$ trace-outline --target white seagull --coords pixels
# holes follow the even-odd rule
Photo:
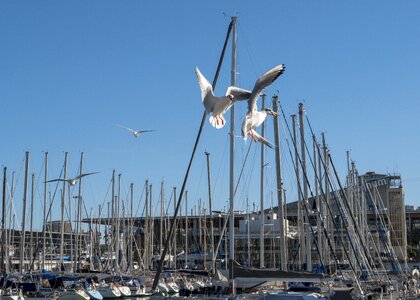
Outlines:
[[[135,130],[131,128],[130,128],[117,124],[117,126],[125,129],[132,133],[136,138],[140,136],[143,133],[148,132],[152,132],[156,130]]]
[[[53,182],[62,181],[69,182],[67,183],[71,186],[74,186],[79,179],[85,176],[92,175],[92,174],[96,174],[99,172],[93,172],[91,173],[87,173],[81,174],[73,178],[67,179],[61,179],[63,178],[48,180],[50,181],[46,181],[46,183]]]
[[[244,140],[246,141],[248,134],[252,137],[254,141],[258,141],[263,143],[270,147],[270,148],[274,148],[274,146],[255,131],[255,129],[262,124],[265,120],[268,114],[275,116],[278,114],[269,108],[266,108],[259,112],[257,106],[257,101],[259,96],[263,90],[275,81],[285,70],[285,66],[282,64],[273,68],[268,71],[257,80],[255,84],[251,95],[248,101],[248,111],[242,125],[242,135]]]
[[[197,66],[195,72],[198,79],[199,84],[201,91],[202,101],[207,114],[213,113],[209,118],[209,120],[213,127],[220,129],[227,123],[223,115],[233,104],[235,101],[248,99],[251,95],[251,91],[246,90],[232,86],[228,87],[225,96],[218,97],[214,95],[212,86],[207,79],[203,76]]]

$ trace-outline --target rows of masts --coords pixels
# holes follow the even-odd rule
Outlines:
[[[64,250],[66,243],[70,242],[71,256],[73,260],[72,272],[81,269],[81,254],[88,245],[91,258],[95,252],[101,256],[100,249],[101,225],[105,224],[105,241],[107,262],[98,269],[119,273],[121,269],[120,264],[115,262],[125,261],[124,265],[131,271],[133,267],[132,261],[134,256],[140,261],[146,262],[145,266],[149,269],[149,264],[155,252],[154,245],[158,248],[158,252],[161,253],[169,222],[165,200],[165,192],[164,181],[161,182],[159,244],[155,242],[154,217],[152,198],[152,186],[147,179],[145,185],[145,217],[143,225],[137,224],[138,229],[141,225],[144,232],[143,248],[141,239],[135,239],[134,229],[135,225],[133,215],[134,184],[130,183],[130,203],[122,204],[121,195],[121,173],[116,178],[115,169],[112,173],[111,184],[111,200],[107,204],[107,213],[105,217],[103,204],[98,207],[98,218],[93,222],[93,208],[90,208],[90,215],[82,216],[82,207],[86,207],[81,194],[81,179],[78,183],[78,195],[73,197],[69,182],[63,181],[60,210],[61,214],[60,229],[60,241],[54,245],[48,225],[52,225],[51,212],[53,198],[47,188],[48,168],[48,153],[45,153],[44,196],[42,231],[42,239],[38,236],[35,243],[33,236],[33,223],[34,197],[36,186],[34,173],[32,174],[30,214],[29,245],[25,245],[27,241],[26,219],[27,197],[29,184],[28,179],[30,153],[25,152],[25,173],[23,197],[22,222],[21,230],[16,234],[14,222],[13,205],[15,177],[12,173],[12,185],[9,198],[10,202],[7,209],[7,167],[3,169],[3,180],[2,235],[2,253],[10,253],[4,249],[13,243],[15,234],[21,235],[19,246],[19,272],[28,271],[24,266],[27,259],[31,261],[29,271],[34,269],[34,261],[40,261],[40,267],[44,269],[47,253],[46,246],[50,240],[50,251],[59,244],[59,267],[63,269],[64,259],[66,254]],[[188,260],[188,228],[188,192],[185,192],[185,219],[184,238],[185,260]],[[89,239],[82,239],[82,219],[89,219]],[[66,180],[68,160],[68,154],[66,151],[61,175]],[[39,257],[34,256],[35,245],[39,246],[39,241],[42,241],[42,251],[39,251]],[[7,257],[1,265],[2,270],[10,271]],[[198,210],[206,217],[206,209],[200,202]],[[6,213],[9,209],[9,230],[6,230]],[[177,255],[176,239],[170,254]],[[83,153],[81,153],[80,164],[80,174],[83,166]],[[72,210],[72,199],[77,199],[77,205]],[[210,217],[211,233],[213,237],[213,221]],[[199,222],[200,232],[207,232],[207,228],[202,228]],[[70,233],[65,230],[66,223],[70,225]],[[176,199],[176,188],[173,187],[173,198]],[[204,237],[204,250],[206,253],[207,241]],[[214,254],[214,243],[210,243],[210,248]],[[124,241],[121,240],[121,231],[125,234]],[[47,205],[47,193],[51,202]],[[126,213],[128,204],[130,206],[128,216]],[[209,167],[209,153],[206,153]],[[74,231],[72,227],[73,223],[77,225]],[[211,194],[209,194],[210,206],[211,208]],[[123,249],[122,245],[127,245],[127,249]],[[213,253],[213,265],[216,260]],[[210,168],[208,180],[210,185]],[[65,211],[67,211],[68,222],[65,215]],[[126,252],[127,256],[119,257]],[[136,245],[133,251],[133,241]],[[70,235],[70,239],[64,237]],[[190,213],[193,215],[193,208]],[[207,224],[206,219],[203,224]],[[202,236],[200,235],[200,245]],[[115,254],[115,258],[111,257]]]

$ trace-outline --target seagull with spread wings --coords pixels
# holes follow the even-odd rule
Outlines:
[[[135,130],[131,128],[130,128],[117,124],[117,126],[122,128],[125,129],[133,134],[133,136],[137,138],[138,137],[142,134],[146,132],[152,132],[156,130]]]
[[[225,96],[215,96],[213,90],[212,86],[209,82],[203,75],[196,66],[195,71],[199,84],[201,91],[202,101],[205,108],[207,114],[213,113],[209,118],[209,120],[212,126],[218,129],[222,128],[226,123],[226,121],[223,115],[232,106],[235,101],[248,99],[251,95],[251,91],[246,90],[232,86],[228,87]]]
[[[54,179],[46,181],[46,183],[52,182],[56,182],[60,181],[65,182],[69,182],[67,183],[71,186],[74,186],[77,182],[80,179],[85,176],[92,175],[92,174],[96,174],[99,172],[94,172],[90,173],[87,173],[81,174],[73,178],[67,179],[58,178],[60,179]]]
[[[258,98],[264,89],[273,83],[285,70],[285,66],[282,64],[271,69],[264,74],[257,80],[255,84],[251,95],[248,101],[248,111],[242,125],[242,131],[243,139],[246,140],[248,135],[252,137],[254,141],[258,141],[263,143],[270,147],[270,148],[274,148],[274,146],[264,138],[257,133],[255,129],[263,123],[268,115],[276,116],[278,114],[268,107],[258,112],[257,103]]]

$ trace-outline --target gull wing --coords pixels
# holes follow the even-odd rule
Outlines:
[[[226,92],[226,96],[230,94],[234,96],[234,99],[235,101],[240,100],[245,100],[249,98],[252,93],[251,91],[240,88],[234,86],[230,86],[227,90]]]
[[[125,129],[133,133],[135,132],[135,130],[131,128],[129,128],[118,124],[115,126],[117,126],[121,128]]]
[[[274,82],[280,75],[284,73],[285,69],[284,63],[271,69],[261,76],[256,82],[253,89],[251,96],[249,97],[248,104],[248,111],[250,112],[257,109],[256,103],[259,96],[263,90]]]
[[[99,173],[100,172],[93,172],[89,173],[86,173],[79,175],[74,178],[74,180],[77,180],[85,176],[86,176]]]
[[[275,149],[275,146],[272,144],[267,140],[260,135],[253,129],[250,131],[252,131],[252,135],[256,138],[256,140],[264,144],[273,149]]]
[[[197,66],[195,69],[195,73],[197,77],[201,91],[202,101],[204,101],[205,97],[210,93],[212,96],[213,94],[213,89],[211,85],[208,80],[204,77],[198,68]]]
[[[45,183],[53,182],[64,181],[68,181],[64,179],[54,179],[52,180],[45,181]]]
[[[142,133],[149,132],[153,132],[157,130],[140,130],[136,132]]]

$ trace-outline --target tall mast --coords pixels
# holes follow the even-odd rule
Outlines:
[[[230,185],[229,189],[230,209],[229,232],[229,241],[230,242],[229,249],[229,258],[231,262],[229,270],[229,278],[232,288],[232,293],[236,295],[236,291],[233,276],[233,262],[235,258],[234,251],[234,185],[234,162],[235,140],[235,104],[233,104],[230,110],[231,111],[230,120],[230,182],[229,180]],[[237,17],[233,15],[232,20],[232,28],[233,32],[232,37],[232,50],[231,73],[231,86],[236,86],[236,42],[237,38],[236,25]]]
[[[159,255],[163,255],[162,254],[163,247],[162,249],[163,241],[163,228],[164,202],[164,180],[162,180],[161,185],[161,201],[160,220],[160,229],[159,248]],[[165,259],[163,258],[161,257],[161,259]]]
[[[5,249],[5,245],[7,242],[5,226],[6,210],[6,187],[7,171],[7,167],[3,167],[3,179],[2,200],[2,209],[1,230],[2,228],[1,237],[1,252],[3,256],[4,256],[0,264],[0,274],[4,274],[6,270],[6,260],[4,257],[6,257],[5,254],[6,253]]]
[[[110,265],[112,260],[113,254],[111,240],[111,234],[112,234],[110,214],[110,203],[108,200],[107,205],[107,225],[105,228],[106,236],[107,252],[108,250],[107,268],[110,270],[112,270],[112,266]]]
[[[25,231],[26,213],[27,193],[28,185],[28,181],[29,161],[29,153],[28,150],[25,154],[25,170],[24,189],[23,200],[22,227],[22,236],[20,246],[20,255],[19,272],[22,273],[23,269],[24,258],[25,240]]]
[[[325,184],[324,191],[325,189],[325,194],[326,200],[325,198],[326,207],[330,207],[330,198],[329,177],[329,160],[328,155],[329,155],[324,132],[322,132],[323,153],[323,157],[325,170],[325,176],[324,176]],[[335,253],[334,229],[333,226],[332,220],[331,218],[327,218],[327,222],[328,236],[329,236],[331,240],[332,248],[333,253]],[[329,265],[331,261],[331,253],[329,252],[327,256],[327,261]]]
[[[77,198],[78,202],[77,207],[77,216],[76,237],[76,244],[75,249],[76,249],[75,253],[76,265],[75,263],[76,269],[81,269],[81,259],[80,261],[79,256],[81,253],[81,238],[80,234],[81,230],[82,206],[82,198],[81,194],[82,182],[82,178],[79,178],[78,183],[78,194]],[[80,161],[79,172],[79,176],[83,174],[83,152],[81,152]]]
[[[174,252],[173,250],[174,256],[174,267],[176,270],[177,266],[177,222],[176,218],[173,219],[174,227],[174,237],[173,242]],[[177,200],[176,193],[176,187],[173,187],[173,191],[174,207],[174,212],[176,209],[176,198]]]
[[[265,237],[264,236],[265,222],[264,199],[264,170],[265,166],[264,157],[264,150],[265,144],[261,142],[261,159],[260,166],[261,170],[260,175],[260,237],[259,241],[260,259],[260,268],[265,268],[265,256],[264,241]],[[265,109],[265,94],[261,94],[262,105],[261,110]],[[261,125],[261,135],[264,139],[265,131],[265,121]]]
[[[134,185],[132,182],[130,185],[130,220],[129,235],[128,242],[129,240],[128,249],[128,258],[130,274],[132,272],[133,268],[133,254],[132,256],[133,251],[132,247],[133,241],[133,228],[134,224],[133,217],[133,207],[134,189]]]
[[[90,262],[90,269],[95,270],[95,266],[93,262],[93,256],[94,258],[93,251],[94,248],[93,243],[94,242],[93,235],[93,216],[92,211],[93,213],[93,207],[91,207],[90,210],[89,219],[90,217],[89,225],[90,223],[89,230],[89,242],[90,250],[89,248]]]
[[[308,205],[308,190],[307,181],[306,158],[305,144],[304,129],[304,121],[303,117],[304,115],[304,111],[303,104],[299,102],[299,118],[300,128],[301,150],[301,156],[303,179],[302,186],[303,184],[303,197],[304,205]],[[306,233],[306,271],[312,271],[311,252],[311,235],[309,234],[309,230],[310,222],[309,217],[306,213],[304,218],[305,220],[305,227],[307,228]]]
[[[45,161],[44,165],[45,169],[44,176],[44,183],[43,204],[43,249],[42,254],[43,252],[42,261],[42,269],[45,269],[46,249],[46,239],[47,221],[46,217],[47,207],[47,190],[48,162],[48,152],[45,152]]]
[[[64,168],[63,179],[64,179],[63,184],[62,192],[61,207],[61,221],[60,248],[60,267],[62,271],[64,266],[63,266],[64,246],[64,220],[65,200],[66,182],[67,170],[67,166],[68,152],[65,152]]]
[[[121,174],[118,174],[118,185],[117,204],[117,211],[116,234],[116,262],[115,267],[116,265],[116,271],[119,272],[120,270],[120,251],[121,247],[120,242],[120,202],[121,182]]]
[[[203,242],[202,241],[202,224],[201,213],[202,209],[201,202],[201,198],[199,198],[198,209],[198,214],[197,211],[197,207],[196,205],[194,206],[196,211],[196,213],[194,214],[196,218],[196,223],[198,223],[198,234],[199,248],[200,249]],[[198,220],[197,218],[198,216]],[[192,215],[193,217],[193,214]]]
[[[280,241],[280,252],[281,270],[287,271],[287,247],[285,238],[286,234],[284,223],[285,217],[284,219],[283,200],[283,185],[282,178],[281,161],[279,129],[278,120],[277,114],[273,119],[274,125],[275,152],[276,170],[277,188],[278,210],[278,216]],[[274,96],[272,99],[272,108],[274,112],[278,112],[278,96]]]
[[[321,201],[319,195],[319,181],[318,183],[319,177],[317,176],[318,170],[319,161],[319,157],[317,154],[317,145],[315,137],[313,139],[313,153],[314,167],[315,189],[315,193],[316,193],[315,197],[317,212],[317,242],[319,250],[321,257],[319,257],[319,265],[323,265],[322,260],[323,262],[323,258],[322,256],[324,252],[323,248],[323,242],[322,229],[321,218],[323,217],[322,212],[322,208]]]
[[[154,217],[152,209],[153,204],[152,199],[152,184],[150,184],[149,187],[149,221],[149,246],[149,252],[150,256],[149,257],[149,262],[152,258],[154,253],[153,253],[154,233]]]
[[[14,222],[14,195],[15,187],[14,189],[15,179],[14,181],[15,176],[15,172],[12,172],[11,189],[10,196],[9,215],[8,219],[9,217],[8,225],[9,223],[8,229],[9,227],[7,238],[8,236],[8,241],[7,245],[12,245],[14,240],[13,240]],[[10,266],[8,262],[10,260],[6,260],[6,271],[10,271]],[[6,257],[9,258],[9,251],[6,251]]]
[[[188,177],[192,164],[202,131],[205,121],[207,113],[204,110],[203,114],[198,132],[191,156],[181,188],[180,196],[179,196],[174,214],[174,218],[176,218],[178,214],[179,208],[181,204],[184,192]],[[216,72],[213,82],[212,86],[214,91],[218,77],[223,60],[226,48],[232,28],[233,19],[229,25],[227,34]],[[156,289],[163,267],[163,261],[161,261],[157,269],[152,286],[152,290]],[[165,245],[162,256],[165,256],[168,250],[171,239],[172,239],[174,226],[171,226]]]
[[[149,208],[148,210],[149,202],[149,187],[148,180],[146,180],[145,185],[146,192],[145,199],[145,214],[144,237],[144,254],[143,252],[144,259],[145,264],[146,262],[145,268],[149,268]]]
[[[185,266],[188,266],[188,191],[185,191]]]
[[[301,187],[299,161],[299,157],[297,143],[297,121],[296,115],[292,115],[293,135],[293,140],[295,152],[295,169],[297,184],[297,197],[298,215],[297,217],[298,223],[299,249],[299,256],[298,254],[299,260],[299,268],[301,268],[303,264],[305,252],[305,242],[303,226],[304,226],[303,218],[302,203]]]
[[[213,275],[215,271],[215,262],[214,241],[214,230],[213,223],[212,202],[211,183],[210,162],[210,153],[206,151],[205,153],[207,160],[207,164],[208,184],[209,204],[210,227],[210,244],[212,255],[212,261],[211,268]]]
[[[67,185],[68,193],[68,219],[70,230],[69,236],[70,244],[70,256],[73,260],[72,265],[73,263],[72,267],[73,273],[75,268],[74,266],[76,259],[73,258],[75,257],[74,253],[73,232],[74,234],[73,227],[72,206],[71,189],[71,185],[69,184]],[[75,210],[75,215],[76,217],[77,213]],[[76,200],[75,202],[75,209],[76,207]]]
[[[102,214],[103,205],[99,205],[98,209],[99,213],[97,227],[97,231],[95,237],[98,237],[95,244],[96,246],[96,254],[99,258],[102,257],[101,249],[100,244],[100,234],[101,230]],[[102,266],[103,267],[101,262],[99,262],[99,271],[101,271],[103,270]]]
[[[347,161],[347,169],[348,173],[347,178],[347,197],[349,204],[350,208],[353,210],[353,214],[358,217],[358,214],[353,195],[354,195],[353,174],[352,176],[353,172],[351,165],[350,151],[346,151]],[[353,265],[355,265],[356,261],[355,260],[355,255],[354,251],[350,251],[349,256],[350,256],[350,260]],[[356,226],[360,226],[360,224],[355,224]],[[352,241],[348,241],[349,243]]]
[[[112,173],[111,188],[111,223],[109,236],[110,236],[111,253],[110,254],[111,262],[112,262],[114,255],[116,247],[115,241],[115,236],[116,232],[115,227],[115,180],[115,170],[114,168]],[[115,273],[115,263],[116,265],[115,259],[112,264],[112,268]]]
[[[204,246],[204,270],[207,271],[207,263],[206,265],[207,257],[207,223],[207,219],[205,206],[203,203],[203,211],[202,209],[204,220],[203,232]]]
[[[35,175],[36,174],[32,173],[31,180],[31,195],[30,214],[30,260],[29,258],[30,264],[30,270],[33,270],[32,265],[32,261],[34,260],[33,253],[34,248],[33,239],[33,218],[34,198],[34,193]]]
[[[250,244],[250,218],[249,203],[249,199],[248,197],[246,198],[247,204],[247,262],[248,262],[247,266],[250,267],[251,267]]]

